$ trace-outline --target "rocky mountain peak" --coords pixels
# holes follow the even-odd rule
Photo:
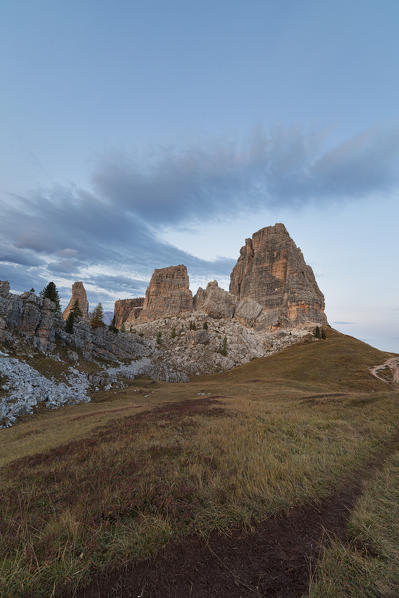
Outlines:
[[[83,282],[79,281],[73,283],[72,288],[72,296],[63,314],[64,321],[68,318],[68,316],[76,301],[77,301],[80,309],[82,313],[82,318],[88,320],[89,316],[88,313],[89,305],[86,293]]]
[[[302,253],[291,238],[285,226],[280,222],[275,225],[263,228],[253,234],[251,239],[246,239],[245,245],[240,249],[240,256],[231,274],[230,293],[234,294],[239,301],[249,299],[259,304],[262,308],[264,322],[267,326],[274,327],[290,325],[299,325],[309,322],[325,324],[327,321],[324,312],[324,297],[317,284],[311,267],[306,264]]]
[[[158,318],[175,315],[184,312],[188,312],[193,310],[193,299],[192,294],[189,288],[189,279],[186,266],[182,265],[178,265],[155,270],[147,288],[142,311],[139,317],[139,321],[145,321],[154,320]]]

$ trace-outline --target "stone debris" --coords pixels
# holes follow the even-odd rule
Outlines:
[[[32,413],[39,404],[44,404],[47,408],[54,409],[64,405],[91,401],[87,393],[89,385],[87,375],[70,366],[66,383],[47,378],[23,361],[10,357],[4,357],[3,353],[0,357],[0,373],[7,378],[1,389],[7,393],[5,397],[0,397],[0,427],[8,427],[14,423],[18,417]]]

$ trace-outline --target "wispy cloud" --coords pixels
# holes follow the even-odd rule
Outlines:
[[[226,276],[232,268],[232,260],[223,258],[212,262],[198,259],[160,240],[158,233],[160,228],[173,225],[183,227],[193,222],[203,225],[212,220],[278,204],[288,207],[313,201],[318,203],[351,200],[399,188],[399,129],[373,129],[333,146],[326,135],[299,129],[278,127],[268,132],[259,130],[244,142],[216,142],[184,149],[160,148],[152,153],[151,160],[133,160],[125,156],[111,156],[96,165],[90,189],[83,189],[73,185],[38,189],[22,196],[3,197],[0,224],[0,278],[12,278],[14,288],[32,286],[32,280],[54,276],[67,281],[80,277],[81,273],[105,290],[110,289],[118,293],[135,294],[144,286],[154,267],[185,263],[196,278]],[[114,280],[105,274],[112,269]]]

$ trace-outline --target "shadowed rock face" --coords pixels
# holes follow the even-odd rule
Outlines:
[[[267,328],[289,325],[300,325],[308,322],[326,324],[327,320],[324,311],[324,297],[317,284],[311,267],[306,264],[301,251],[290,237],[284,225],[279,223],[274,226],[264,228],[254,233],[251,239],[246,239],[245,244],[240,251],[240,256],[231,274],[230,293],[234,294],[240,302],[251,300],[262,307],[262,314],[257,320],[258,325]],[[254,305],[247,302],[239,305],[236,316],[239,320],[241,311],[245,322],[247,314],[252,316]]]
[[[120,329],[124,323],[128,321],[132,322],[140,316],[143,307],[144,297],[137,298],[120,300],[116,300],[114,307],[114,324],[116,328]]]
[[[204,312],[213,318],[231,318],[233,317],[237,300],[235,296],[220,288],[216,280],[211,282],[209,282],[205,290],[200,287],[199,288],[194,298],[194,306],[195,310]]]
[[[72,296],[69,302],[67,307],[63,313],[64,320],[67,319],[70,312],[74,305],[76,300],[82,313],[82,318],[88,320],[88,312],[89,304],[87,298],[86,292],[84,287],[83,282],[74,282],[72,286]]]
[[[179,314],[183,312],[193,311],[193,299],[191,291],[189,289],[189,281],[186,266],[182,265],[178,265],[160,269],[156,269],[147,288],[143,308],[138,320],[142,322]]]

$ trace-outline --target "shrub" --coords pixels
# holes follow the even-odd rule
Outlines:
[[[197,329],[195,321],[190,321],[189,325],[189,329],[191,330],[195,330]]]
[[[319,326],[316,326],[315,333],[315,337],[319,339],[321,338],[320,331],[320,330]]]
[[[205,321],[203,324],[203,328],[204,330],[208,330],[208,323]]]
[[[326,339],[326,335],[323,327],[321,333],[321,337],[324,341]]]
[[[222,345],[220,351],[220,353],[224,356],[228,355],[227,354],[227,338],[226,335],[223,339]]]
[[[171,331],[171,338],[175,338],[176,336],[176,329],[174,326]]]
[[[159,346],[162,342],[162,333],[160,330],[157,334],[156,341]]]

